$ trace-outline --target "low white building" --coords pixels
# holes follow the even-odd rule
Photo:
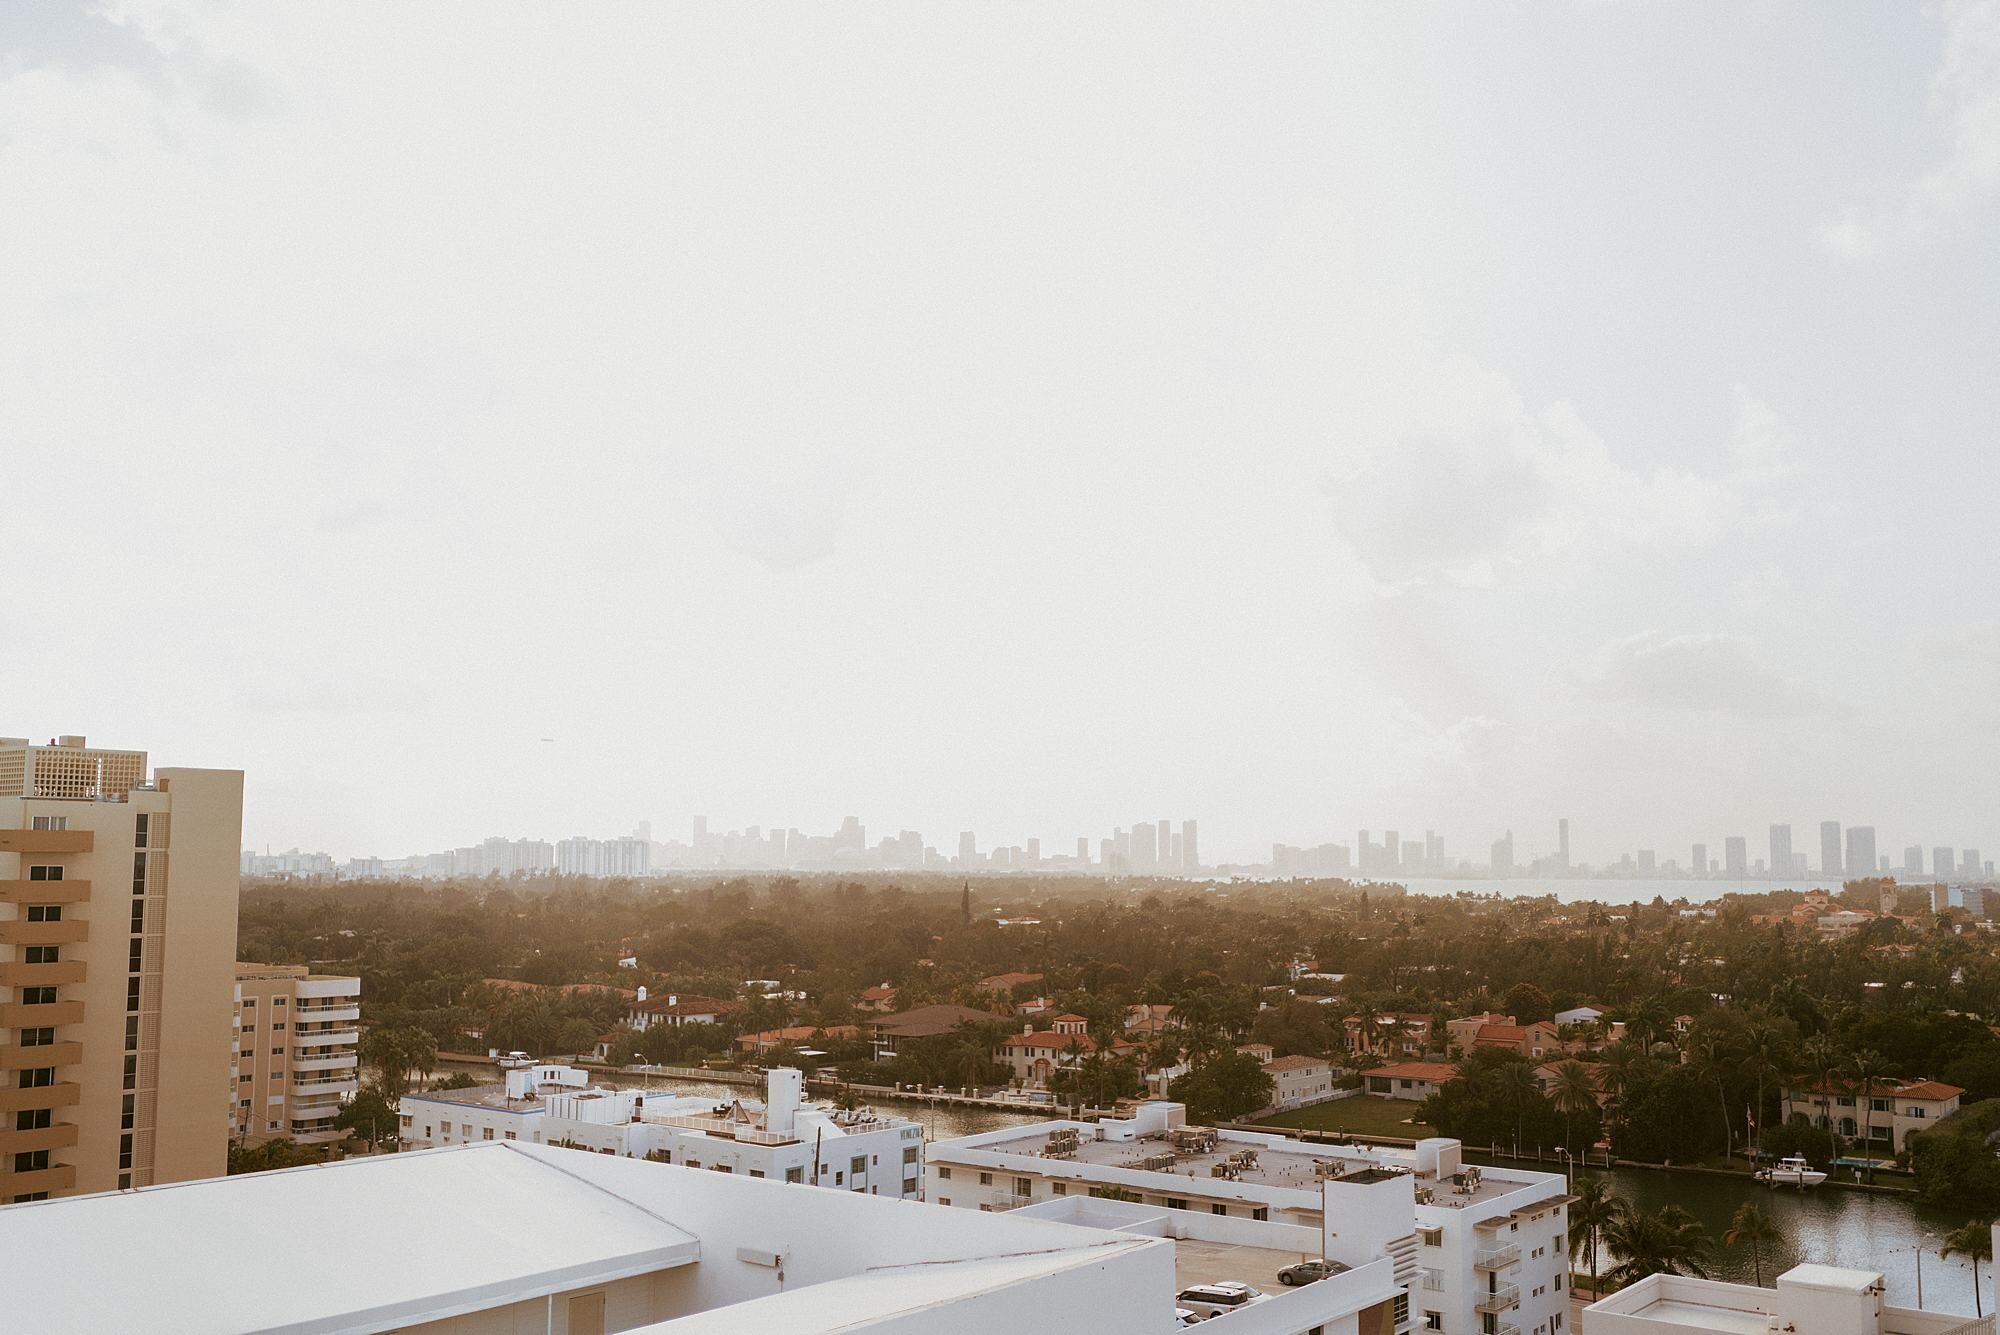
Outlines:
[[[1806,1263],[1783,1273],[1770,1288],[1660,1274],[1652,1275],[1583,1309],[1581,1335],[1760,1335],[1798,1332],[1802,1335],[1994,1335],[1993,1316],[1971,1319],[1962,1314],[1908,1309],[1883,1304],[1884,1277],[1881,1272]]]
[[[560,1146],[876,1195],[918,1198],[922,1193],[924,1140],[919,1123],[865,1109],[847,1111],[803,1100],[801,1072],[779,1067],[766,1072],[766,1100],[719,1100],[712,1096],[640,1089],[591,1087],[587,1071],[548,1063],[506,1072],[506,1083],[408,1094],[399,1105],[399,1135],[405,1144],[426,1147],[490,1141],[512,1141]]]
[[[518,1142],[464,1146],[0,1207],[0,1256],[6,1256],[5,1329],[29,1335],[235,1335],[250,1332],[607,1335],[701,1335],[881,1331],[885,1335],[1013,1335],[1058,1327],[1108,1335],[1157,1335],[1174,1328],[1174,1246],[1168,1239],[839,1193],[789,1190],[777,1183]],[[1369,1335],[1351,1320],[1326,1335]],[[1253,1335],[1269,1330],[1240,1322],[1230,1329]]]
[[[1156,1101],[1141,1106],[1133,1118],[1086,1123],[1062,1120],[1008,1128],[934,1143],[929,1147],[928,1200],[987,1211],[1012,1210],[1053,1199],[1114,1196],[1181,1218],[1290,1226],[1290,1243],[1357,1269],[1385,1256],[1394,1260],[1397,1281],[1407,1291],[1393,1327],[1461,1335],[1564,1335],[1567,1309],[1567,1195],[1561,1174],[1463,1165],[1459,1141],[1434,1137],[1407,1151],[1309,1144],[1276,1135],[1186,1126],[1183,1104]],[[1274,1276],[1244,1274],[1243,1281],[1267,1287]]]

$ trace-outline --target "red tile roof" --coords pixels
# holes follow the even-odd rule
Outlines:
[[[933,1037],[951,1033],[959,1024],[971,1022],[980,1023],[995,1021],[1002,1018],[992,1013],[949,1004],[935,1004],[897,1013],[879,1016],[870,1022],[870,1027],[880,1036],[907,1037]]]
[[[1007,972],[983,978],[975,986],[981,990],[1005,990],[1010,991],[1015,987],[1044,981],[1043,973],[1019,972]]]
[[[1300,1055],[1291,1055],[1277,1058],[1263,1064],[1263,1069],[1268,1072],[1281,1072],[1321,1068],[1330,1069],[1329,1063],[1321,1059]]]
[[[1455,1078],[1458,1072],[1456,1066],[1449,1063],[1425,1062],[1392,1063],[1363,1072],[1364,1077],[1382,1077],[1417,1080],[1440,1084]]]
[[[1072,1043],[1080,1051],[1093,1053],[1098,1045],[1087,1035],[1046,1031],[1010,1035],[1001,1045],[1002,1049],[1013,1048],[1046,1049],[1067,1051]]]
[[[1965,1089],[1935,1080],[1909,1081],[1892,1080],[1873,1082],[1866,1091],[1867,1096],[1899,1097],[1923,1101],[1945,1101],[1964,1095]],[[1788,1087],[1788,1093],[1795,1098],[1802,1093],[1816,1094],[1852,1095],[1862,1092],[1858,1082],[1845,1080],[1832,1080]]]

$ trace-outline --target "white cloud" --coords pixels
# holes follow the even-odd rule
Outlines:
[[[2000,195],[2000,0],[1950,0],[1944,7],[1944,50],[1932,84],[1932,106],[1948,140],[1942,159],[1920,176],[1896,188],[1895,197],[1884,204],[1857,207],[1819,227],[1817,237],[1824,250],[1846,259],[1863,259],[1897,243],[1923,240],[1965,213]]]
[[[1532,411],[1507,377],[1461,359],[1438,367],[1429,401],[1381,446],[1354,451],[1345,470],[1324,482],[1340,532],[1379,583],[1390,588],[1433,582],[1488,588],[1526,570],[1577,566],[1608,550],[1707,546],[1739,526],[1781,523],[1793,513],[1777,483],[1796,476],[1800,468],[1795,435],[1778,414],[1746,391],[1736,392],[1731,464],[1712,473],[1626,465],[1568,402]]]
[[[1653,631],[1612,641],[1601,647],[1577,672],[1577,684],[1588,695],[1622,704],[1650,708],[1773,716],[1811,713],[1826,707],[1823,698],[1807,683],[1780,673],[1761,661],[1751,640],[1743,636],[1709,633],[1670,636]]]

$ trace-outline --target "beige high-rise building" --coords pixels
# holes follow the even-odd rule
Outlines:
[[[88,747],[82,737],[63,737],[43,746],[0,737],[0,1203],[218,1176],[226,1170],[228,1116],[234,1100],[231,1054],[243,778],[239,771],[161,767],[148,783],[146,753]]]
[[[333,1125],[343,1097],[358,1089],[358,1026],[361,983],[358,977],[312,975],[306,966],[241,963],[236,966],[236,1098],[231,1110],[231,1137],[250,1143],[282,1137],[300,1143],[323,1143],[343,1136]]]

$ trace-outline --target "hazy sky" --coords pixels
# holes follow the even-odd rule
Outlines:
[[[511,834],[683,833],[689,815],[823,830],[851,811],[878,833],[1057,842],[1142,818],[1199,816],[1210,857],[1434,825],[1464,854],[1513,825],[1527,857],[1570,815],[1580,858],[1751,833],[1773,820],[1874,822],[1885,852],[1912,841],[2000,846],[1994,766],[2000,735],[2000,5],[1629,0],[1412,6],[76,4],[7,0],[0,33],[0,733],[70,733],[248,773],[247,841],[391,855]]]

